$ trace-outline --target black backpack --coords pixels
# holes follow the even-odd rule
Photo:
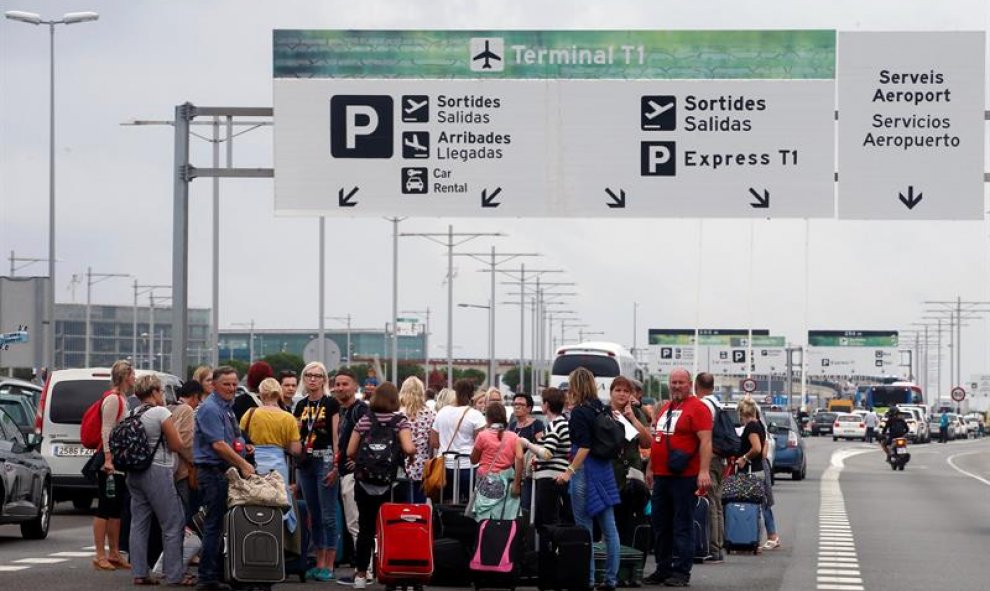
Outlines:
[[[154,446],[150,445],[146,431],[141,421],[141,416],[152,407],[146,406],[122,419],[113,429],[109,437],[109,449],[112,455],[112,461],[115,469],[125,472],[141,472],[147,470],[154,461],[155,454],[164,437],[163,432]]]
[[[616,459],[623,450],[625,443],[625,430],[622,424],[613,417],[610,407],[606,407],[596,412],[592,433],[592,440],[590,455],[598,459],[609,460]]]
[[[403,417],[395,416],[386,422],[381,422],[374,416],[370,416],[371,426],[362,438],[356,455],[354,476],[357,481],[373,485],[389,485],[394,481],[401,456],[401,449],[396,428]]]
[[[713,421],[712,438],[712,450],[715,455],[725,458],[738,455],[741,445],[741,439],[737,433],[734,424],[730,415],[715,404],[711,405],[715,412]]]

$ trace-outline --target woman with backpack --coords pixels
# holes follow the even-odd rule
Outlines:
[[[372,556],[378,512],[382,504],[389,500],[389,493],[404,455],[410,457],[416,455],[416,447],[413,442],[410,422],[399,410],[399,396],[396,387],[391,382],[384,382],[378,386],[370,404],[370,414],[361,417],[355,426],[347,446],[347,458],[354,463],[355,497],[358,508],[359,531],[356,543],[355,573],[353,583],[355,589],[364,589],[368,581],[368,570]]]
[[[119,359],[111,368],[111,378],[112,388],[103,395],[99,413],[100,445],[95,456],[103,456],[103,463],[97,475],[98,506],[93,521],[93,528],[95,547],[94,569],[102,570],[130,569],[131,565],[120,553],[121,518],[127,493],[124,475],[115,471],[109,447],[109,439],[110,433],[123,416],[126,409],[126,395],[134,387],[135,375],[131,362]],[[109,544],[109,555],[105,552]]]
[[[603,439],[599,436],[599,418],[612,415],[598,398],[594,375],[587,369],[580,367],[570,374],[568,381],[568,396],[573,407],[569,421],[569,432],[572,442],[570,463],[563,474],[556,479],[561,483],[569,483],[573,514],[576,524],[583,527],[594,537],[594,522],[600,526],[606,546],[607,555],[604,583],[598,587],[599,591],[614,591],[617,582],[620,559],[620,543],[614,515],[614,507],[619,504],[620,499],[610,458],[618,454],[618,448],[609,458],[593,452],[599,448],[595,444]],[[595,572],[593,552],[590,560],[589,587],[595,587]]]
[[[471,463],[478,466],[474,501],[470,508],[478,522],[488,519],[514,519],[519,513],[524,454],[520,436],[507,429],[507,418],[505,408],[501,402],[490,402],[485,413],[487,427],[477,435],[471,455]]]
[[[161,526],[163,539],[164,571],[168,585],[194,586],[196,582],[193,577],[186,576],[182,553],[185,519],[182,503],[173,482],[173,475],[176,465],[176,453],[183,449],[182,439],[165,404],[161,381],[156,375],[144,375],[135,383],[135,393],[141,404],[128,415],[138,417],[144,430],[153,460],[145,470],[130,470],[127,475],[127,485],[131,493],[131,527],[129,541],[135,585],[155,585],[159,582],[151,577],[148,559],[148,548],[152,517],[156,518]]]

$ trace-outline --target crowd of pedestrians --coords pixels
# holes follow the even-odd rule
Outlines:
[[[505,399],[498,389],[480,390],[469,380],[458,380],[453,388],[429,393],[420,379],[411,376],[400,385],[367,381],[360,397],[357,376],[345,367],[331,376],[320,362],[308,363],[298,375],[290,371],[277,376],[264,361],[252,365],[247,375],[247,392],[235,396],[241,380],[233,367],[199,368],[177,393],[178,403],[166,407],[160,380],[152,374],[135,381],[131,364],[123,360],[112,367],[112,387],[101,400],[102,467],[98,477],[99,503],[93,525],[96,554],[93,567],[103,570],[131,569],[136,585],[157,584],[149,567],[149,547],[160,531],[165,583],[223,591],[222,533],[228,493],[227,469],[234,467],[242,477],[278,472],[293,503],[283,514],[287,540],[306,527],[312,547],[298,549],[316,559],[306,573],[309,579],[363,588],[369,583],[377,515],[385,501],[427,503],[424,481],[428,462],[442,462],[446,487],[431,501],[461,503],[475,520],[511,518],[531,510],[537,526],[572,523],[585,529],[604,545],[604,572],[598,590],[611,591],[619,584],[620,548],[639,545],[643,526],[649,533],[644,551],[652,551],[658,567],[643,582],[671,586],[688,586],[695,558],[693,514],[698,494],[709,498],[709,548],[704,563],[724,562],[725,543],[720,490],[727,467],[765,475],[768,494],[762,505],[767,550],[779,547],[766,454],[766,436],[757,405],[747,398],[737,405],[743,429],[736,454],[713,453],[712,431],[721,408],[711,374],[702,373],[693,381],[685,369],[671,372],[668,398],[658,409],[643,398],[642,384],[622,376],[613,379],[607,397],[601,396],[593,373],[578,367],[564,384],[541,392],[542,419],[534,415],[534,398],[524,392]],[[129,415],[139,417],[155,456],[149,468],[122,476],[114,466],[107,439],[116,424]],[[195,577],[183,559],[184,529],[195,525],[203,538]],[[622,444],[603,457],[600,429],[603,415],[622,425]],[[129,511],[128,559],[121,550],[121,515]],[[344,555],[355,569],[352,577],[337,577],[334,570]],[[595,556],[591,557],[589,588],[595,586]],[[297,508],[305,500],[305,519]]]

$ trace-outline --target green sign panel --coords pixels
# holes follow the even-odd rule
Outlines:
[[[898,347],[898,331],[843,331],[821,330],[808,332],[808,342],[811,347]]]
[[[700,329],[698,333],[698,343],[702,346],[734,346],[734,340],[748,338],[751,332],[746,329]],[[649,329],[647,342],[651,345],[694,345],[695,329]],[[768,329],[756,329],[752,331],[755,343],[757,338],[780,339],[783,347],[783,337],[769,337]],[[779,345],[767,344],[761,346],[777,346]]]
[[[453,79],[579,79],[760,80],[835,79],[836,34],[833,30],[715,31],[436,31],[352,30],[277,30],[273,31],[274,78]]]

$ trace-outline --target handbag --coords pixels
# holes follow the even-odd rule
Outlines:
[[[487,470],[485,475],[480,478],[476,484],[475,491],[479,494],[491,500],[500,500],[506,495],[506,481],[498,474],[492,473],[493,466],[499,455],[505,447],[506,440],[503,440],[492,459]]]
[[[460,418],[456,425],[451,439],[446,449],[443,453],[431,458],[424,463],[422,484],[422,488],[425,495],[432,497],[440,494],[446,486],[446,472],[444,456],[451,448],[461,425],[464,419],[472,407],[468,406]]]
[[[98,475],[102,469],[105,462],[105,455],[102,447],[92,454],[82,468],[81,473],[89,482],[96,483],[98,480]]]
[[[733,469],[733,464],[726,468],[726,474],[722,487],[722,502],[730,501],[735,502],[745,502],[763,504],[766,498],[765,480],[763,474],[753,474],[751,466],[746,473]]]
[[[273,471],[263,476],[255,474],[245,479],[240,474],[236,468],[230,467],[225,474],[228,481],[228,507],[249,505],[287,508],[291,506],[289,502],[285,484],[281,476],[277,471]]]

